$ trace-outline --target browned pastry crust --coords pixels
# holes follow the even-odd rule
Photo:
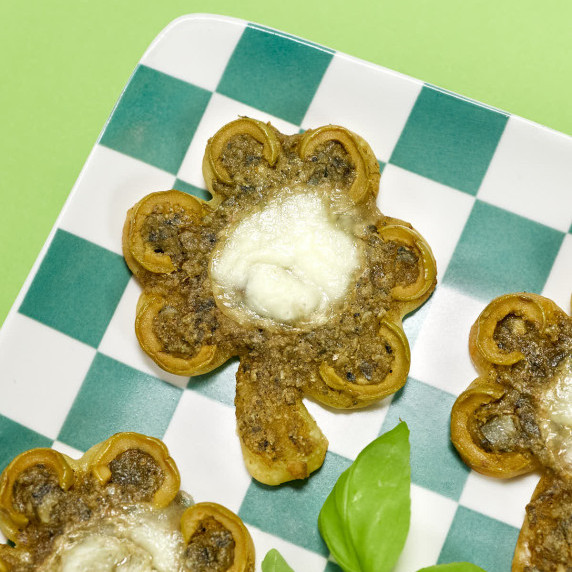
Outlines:
[[[0,572],[58,571],[68,550],[88,539],[103,536],[115,541],[113,525],[122,531],[140,518],[147,528],[173,523],[167,531],[168,538],[175,538],[175,559],[178,563],[172,572],[191,570],[198,572],[252,572],[254,568],[254,547],[249,533],[238,516],[222,506],[212,503],[192,504],[190,497],[179,491],[180,479],[177,467],[161,440],[134,433],[120,433],[93,447],[77,460],[51,449],[32,449],[21,454],[12,461],[0,476],[0,529],[13,545],[0,545]],[[137,548],[126,556],[137,558]],[[89,561],[94,569],[100,569],[95,562]],[[125,562],[132,571],[136,564]]]
[[[572,380],[572,319],[548,298],[528,293],[518,293],[502,296],[492,301],[481,314],[471,329],[469,346],[470,355],[480,376],[458,397],[453,407],[451,421],[451,438],[461,457],[471,468],[488,476],[508,478],[540,469],[543,475],[530,503],[515,553],[513,570],[532,572],[569,570],[572,566],[572,431],[569,415],[572,395],[569,391]]]
[[[165,370],[188,377],[210,371],[233,356],[241,357],[237,380],[236,407],[238,432],[248,469],[255,478],[270,485],[304,477],[322,465],[328,443],[301,401],[307,395],[330,407],[360,408],[391,394],[405,383],[409,367],[409,347],[401,325],[402,317],[423,303],[435,288],[435,263],[429,246],[408,223],[382,215],[376,206],[380,173],[378,161],[365,141],[343,127],[329,126],[290,136],[283,135],[270,125],[244,117],[223,127],[208,143],[203,164],[204,179],[213,197],[208,203],[174,190],[149,194],[129,211],[122,240],[126,261],[143,288],[137,310],[136,333],[143,349]],[[358,246],[360,263],[343,300],[334,307],[325,324],[287,323],[249,316],[226,304],[210,274],[212,258],[240,221],[287,193],[315,193],[336,214]]]

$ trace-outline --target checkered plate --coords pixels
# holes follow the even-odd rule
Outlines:
[[[117,103],[0,334],[0,470],[16,454],[33,446],[50,446],[75,456],[117,431],[134,430],[164,438],[181,470],[184,488],[200,500],[215,500],[238,512],[252,531],[260,561],[270,547],[278,548],[297,572],[337,571],[317,530],[317,513],[337,478],[368,442],[404,418],[412,432],[412,527],[396,571],[409,572],[433,563],[467,559],[492,572],[508,571],[520,524],[537,475],[500,483],[467,470],[449,443],[449,414],[454,399],[475,376],[466,347],[470,325],[492,296],[526,290],[547,295],[568,311],[572,286],[572,138],[415,80],[282,33],[220,16],[194,15],[177,19],[161,33],[142,58]],[[404,389],[383,403],[355,413],[331,412],[311,402],[307,405],[331,443],[323,468],[306,482],[270,488],[252,481],[243,466],[233,411],[235,361],[197,379],[178,378],[159,369],[140,350],[133,331],[134,313],[139,291],[121,257],[121,229],[127,209],[149,192],[173,188],[205,196],[200,164],[207,138],[240,114],[268,120],[286,134],[329,123],[343,124],[369,141],[383,169],[379,205],[384,213],[410,221],[433,247],[441,280],[432,298],[404,323],[413,350],[410,378]]]

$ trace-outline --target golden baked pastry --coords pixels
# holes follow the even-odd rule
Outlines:
[[[136,311],[136,333],[143,350],[166,371],[189,377],[211,371],[235,355],[240,358],[235,399],[238,433],[248,471],[258,480],[269,485],[306,477],[322,465],[328,443],[301,401],[306,395],[328,406],[347,409],[363,407],[398,390],[406,382],[410,359],[408,342],[402,330],[401,318],[422,304],[430,295],[436,284],[435,260],[427,243],[408,223],[382,215],[375,205],[381,171],[372,151],[363,139],[345,128],[331,125],[286,137],[270,125],[246,117],[225,125],[208,142],[203,163],[203,175],[212,198],[208,203],[176,190],[148,194],[129,211],[123,231],[124,257],[143,289]]]
[[[517,545],[513,565],[513,571],[544,572],[566,570],[572,568],[572,318],[546,297],[528,293],[518,293],[502,296],[492,301],[479,316],[470,332],[469,353],[480,376],[457,398],[452,410],[451,427],[452,441],[463,459],[471,468],[488,476],[507,478],[539,470],[542,477],[530,503]]]
[[[49,448],[32,449],[17,456],[0,475],[0,529],[13,545],[0,545],[0,572],[28,572],[32,571],[67,572],[89,570],[94,572],[110,570],[172,572],[250,572],[254,570],[254,547],[248,531],[238,516],[221,505],[210,503],[193,504],[192,499],[180,490],[179,471],[161,440],[134,433],[120,433],[91,448],[78,461]]]

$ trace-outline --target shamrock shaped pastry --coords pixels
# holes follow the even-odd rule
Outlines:
[[[81,459],[75,460],[50,448],[33,449],[20,454],[9,464],[0,477],[0,529],[14,546],[0,544],[0,572],[28,572],[32,571],[66,572],[123,570],[137,572],[250,572],[254,570],[254,547],[248,531],[237,515],[215,503],[194,503],[189,496],[179,491],[180,479],[177,467],[161,440],[134,433],[120,433],[89,449]]]
[[[546,297],[528,293],[517,293],[502,296],[492,301],[479,316],[470,333],[470,355],[480,376],[458,397],[453,407],[451,421],[451,438],[462,458],[471,468],[488,476],[508,478],[538,470],[543,474],[529,505],[515,552],[513,571],[542,572],[568,570],[572,567],[572,318]]]
[[[359,408],[397,391],[405,383],[409,368],[409,347],[401,325],[402,316],[424,303],[436,285],[435,261],[428,244],[408,223],[382,215],[375,205],[380,176],[379,165],[366,141],[344,128],[330,125],[291,136],[283,135],[270,125],[245,117],[225,125],[208,141],[202,171],[213,200],[205,202],[178,191],[157,192],[145,197],[128,212],[122,243],[126,261],[144,290],[137,306],[135,330],[141,346],[164,370],[189,377],[211,371],[233,356],[240,358],[235,399],[238,433],[248,471],[258,480],[269,485],[306,477],[322,465],[328,443],[302,402],[305,395],[334,408]]]

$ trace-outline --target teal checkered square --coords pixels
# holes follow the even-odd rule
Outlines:
[[[143,161],[173,174],[177,173],[210,98],[211,92],[144,66],[139,66],[129,83],[110,119],[101,140],[103,145]]]
[[[236,373],[238,369],[238,357],[228,361],[211,372],[190,378],[187,388],[201,394],[214,400],[230,406],[234,406],[235,391],[236,385]]]
[[[0,472],[10,463],[15,456],[29,449],[40,447],[51,447],[53,443],[52,440],[4,416],[0,415]]]
[[[328,555],[328,550],[318,531],[318,515],[326,499],[342,472],[350,466],[352,461],[328,451],[322,467],[307,480],[287,483],[274,487],[261,484],[253,480],[248,489],[239,511],[239,516],[246,522],[266,532],[323,555]]]
[[[456,397],[443,391],[413,379],[409,378],[404,388],[397,393],[392,401],[381,430],[383,434],[402,420],[408,424],[410,431],[411,453],[411,472],[412,482],[455,500],[459,500],[469,473],[467,466],[462,462],[451,443],[449,435],[450,413]]]
[[[114,433],[124,431],[134,431],[157,437],[162,438],[171,419],[181,396],[183,390],[150,375],[141,372],[98,352],[60,432],[59,440],[80,450],[86,450],[94,444],[104,440]]]
[[[93,347],[97,347],[102,338],[128,282],[130,275],[122,257],[95,244],[60,229],[56,233],[44,259],[19,310],[23,314]]]
[[[203,200],[208,201],[213,197],[207,190],[195,186],[182,180],[177,178],[174,184],[174,189],[183,192],[190,194],[198,198]]]
[[[467,561],[479,566],[488,572],[506,572],[510,570],[515,546],[519,533],[518,529],[459,505],[437,563],[442,564],[452,562]]]
[[[443,284],[452,286],[485,302],[504,293],[523,291],[541,292],[548,277],[564,237],[564,233],[484,202],[476,200],[443,279]]]
[[[496,148],[508,118],[505,114],[425,85],[421,91],[390,159],[391,163],[441,183],[471,194],[476,195]]]
[[[300,124],[311,102],[334,53],[326,50],[258,26],[249,25],[245,30],[233,53],[217,88],[217,92],[295,124]]]

